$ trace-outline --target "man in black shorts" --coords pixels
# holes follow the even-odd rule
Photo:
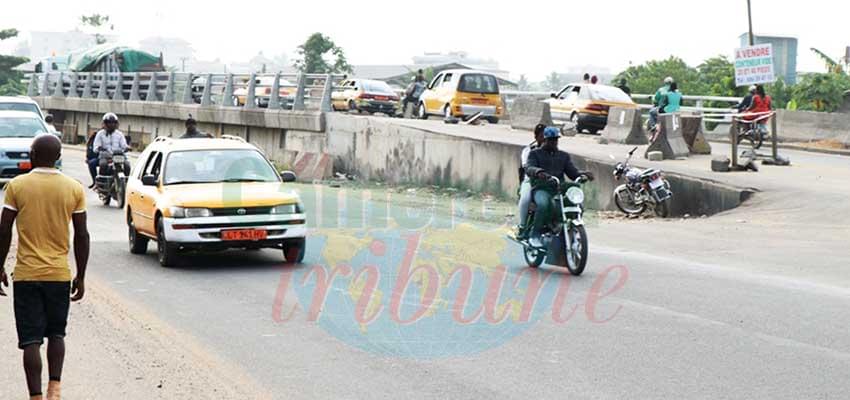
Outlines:
[[[85,194],[80,183],[64,175],[54,167],[61,154],[61,143],[56,136],[48,134],[36,137],[31,147],[31,158],[34,169],[29,173],[13,179],[6,187],[5,201],[0,220],[0,296],[6,296],[3,286],[8,287],[8,277],[5,270],[5,261],[10,248],[13,226],[16,222],[18,237],[17,260],[13,275],[14,306],[19,348],[23,350],[23,362],[31,400],[42,400],[42,363],[40,351],[44,338],[48,338],[47,355],[50,382],[47,391],[47,400],[59,400],[61,395],[60,384],[65,352],[64,340],[70,301],[81,301],[85,292],[84,282],[89,253],[89,235],[86,225]],[[73,245],[78,275],[72,281],[68,257],[70,246],[68,225],[73,221],[74,235]]]

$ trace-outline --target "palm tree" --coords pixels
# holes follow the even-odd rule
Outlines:
[[[815,48],[811,48],[811,52],[812,51],[822,59],[825,63],[829,72],[839,74],[844,74],[845,69],[841,64],[825,54],[825,53]]]

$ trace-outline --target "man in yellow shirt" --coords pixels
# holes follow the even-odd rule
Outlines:
[[[49,339],[47,350],[49,377],[47,400],[60,400],[60,384],[65,352],[64,340],[70,301],[81,301],[85,292],[84,282],[89,253],[89,235],[86,225],[85,195],[80,183],[64,175],[54,167],[61,154],[61,143],[55,135],[42,135],[35,138],[31,148],[32,172],[13,179],[6,187],[5,203],[0,221],[0,296],[6,296],[3,287],[9,287],[4,264],[9,251],[12,237],[12,227],[16,224],[18,235],[17,262],[12,276],[15,314],[19,348],[23,350],[23,361],[30,398],[36,400],[43,399],[41,380],[42,364],[40,349],[45,337]],[[74,230],[74,253],[77,269],[76,278],[72,281],[68,258],[70,237],[68,226],[72,221]]]

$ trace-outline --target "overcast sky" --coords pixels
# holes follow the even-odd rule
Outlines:
[[[268,57],[284,52],[294,59],[296,47],[312,32],[324,32],[342,46],[352,64],[407,64],[413,56],[428,51],[464,50],[475,56],[495,59],[515,76],[525,73],[533,80],[542,79],[548,72],[566,70],[569,66],[597,65],[607,67],[615,73],[632,63],[678,55],[694,66],[707,57],[721,54],[731,56],[738,43],[738,36],[747,30],[746,0],[661,1],[649,0],[577,1],[572,0],[522,1],[439,0],[423,1],[374,0],[355,2],[349,0],[204,2],[151,0],[143,1],[48,0],[31,3],[7,0],[0,11],[0,28],[14,27],[22,31],[64,31],[78,27],[78,15],[96,13],[110,14],[120,37],[129,44],[150,36],[182,37],[192,43],[200,59],[220,58],[224,61],[245,61],[262,50]],[[820,71],[824,66],[808,49],[815,46],[835,57],[843,56],[845,47],[850,45],[850,2],[837,0],[752,0],[755,33],[794,36],[799,39],[798,68],[803,71]],[[13,46],[3,42],[0,51],[9,52]]]

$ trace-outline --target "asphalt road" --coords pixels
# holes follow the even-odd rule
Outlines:
[[[232,252],[188,257],[180,267],[166,270],[157,263],[153,243],[147,256],[129,255],[121,209],[101,207],[91,192],[89,210],[93,241],[90,274],[185,335],[191,335],[207,351],[238,366],[277,398],[410,399],[420,398],[721,399],[811,399],[844,398],[850,391],[850,290],[845,286],[847,270],[833,269],[815,279],[805,279],[805,265],[793,263],[795,247],[752,242],[735,246],[717,235],[718,223],[744,218],[735,214],[693,221],[604,221],[590,226],[591,260],[585,275],[575,280],[554,267],[542,270],[551,273],[528,322],[517,316],[519,306],[501,323],[486,321],[488,313],[470,325],[451,317],[451,295],[438,300],[423,319],[410,324],[391,320],[393,296],[400,296],[400,319],[406,319],[421,302],[410,300],[428,292],[428,275],[420,275],[406,293],[382,294],[382,309],[373,304],[356,308],[349,284],[332,286],[316,321],[311,321],[309,309],[321,287],[309,283],[331,266],[347,265],[356,272],[374,264],[379,289],[401,276],[405,265],[421,265],[406,258],[411,234],[423,234],[415,256],[445,274],[447,265],[468,265],[494,282],[502,265],[508,278],[496,303],[505,304],[507,298],[522,300],[531,287],[521,284],[519,294],[510,295],[517,276],[529,277],[517,245],[503,243],[503,231],[463,218],[454,229],[397,229],[400,217],[386,229],[334,228],[325,213],[311,236],[304,266],[285,266],[278,252]],[[88,183],[81,153],[69,150],[65,155],[65,173]],[[482,280],[475,283],[462,318],[469,317],[484,300]],[[850,255],[830,250],[823,255],[831,265],[847,265]],[[375,323],[357,324],[351,313],[381,311]],[[423,211],[394,204],[389,210],[396,217]],[[554,321],[551,310],[560,304],[563,317],[576,310],[566,322]],[[807,241],[802,250],[817,255],[817,241]],[[300,308],[286,321],[287,313],[296,302]],[[313,198],[313,188],[302,186],[305,197]],[[794,233],[775,233],[782,240],[790,240]],[[463,272],[452,281],[444,287],[457,287]],[[741,247],[771,248],[740,253]],[[753,255],[743,259],[726,253]]]

